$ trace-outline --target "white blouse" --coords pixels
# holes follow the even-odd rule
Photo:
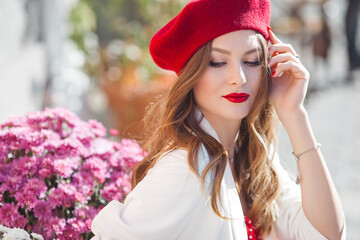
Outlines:
[[[247,233],[239,195],[236,188],[229,163],[227,164],[221,184],[221,192],[222,208],[218,201],[219,210],[222,214],[233,219],[231,220],[224,220],[214,213],[211,206],[209,190],[201,191],[201,180],[190,170],[187,160],[187,151],[178,149],[163,155],[149,171],[142,181],[130,192],[123,203],[113,200],[94,217],[91,228],[95,236],[91,240],[176,240],[248,240]],[[289,176],[282,166],[276,153],[273,163],[280,180],[281,195],[274,204],[277,204],[278,216],[273,225],[271,233],[263,240],[289,240],[293,239],[304,240],[327,239],[313,227],[304,214],[301,203],[301,193],[300,188]],[[199,154],[199,172],[201,172],[209,161],[209,157],[203,145]],[[208,133],[219,141],[218,136],[207,120],[203,118],[200,125]],[[211,175],[207,175],[205,189],[209,189]],[[346,230],[344,225],[342,240],[346,240]]]

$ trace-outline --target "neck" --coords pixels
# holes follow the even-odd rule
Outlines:
[[[212,127],[213,127],[219,138],[220,142],[228,153],[229,159],[232,159],[234,156],[234,152],[239,131],[241,123],[241,120],[233,121],[228,121],[224,122],[224,121],[219,122],[217,121],[212,121],[211,119],[207,119]]]

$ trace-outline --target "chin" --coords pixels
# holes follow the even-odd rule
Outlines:
[[[208,120],[211,119],[218,119],[219,121],[223,120],[224,121],[240,121],[248,115],[250,111],[250,109],[245,107],[239,108],[214,108],[212,109],[199,107],[200,110]]]
[[[242,112],[236,113],[232,112],[224,115],[225,117],[226,118],[230,120],[241,120],[247,116],[248,116],[248,112],[249,113],[247,110],[246,112]]]
[[[243,109],[239,109],[231,110],[230,113],[229,111],[227,115],[231,118],[235,120],[236,119],[242,119],[249,115],[250,109],[245,108],[247,109],[241,108]]]

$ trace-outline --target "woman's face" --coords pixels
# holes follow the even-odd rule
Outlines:
[[[212,44],[211,59],[207,68],[195,84],[193,89],[196,102],[200,110],[208,120],[216,121],[231,120],[240,120],[247,116],[255,100],[261,81],[261,75],[262,71],[261,62],[263,56],[260,45],[257,39],[255,31],[251,30],[239,30],[218,37],[214,39]]]

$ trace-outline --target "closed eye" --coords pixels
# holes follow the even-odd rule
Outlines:
[[[227,64],[226,62],[216,62],[210,61],[209,64],[210,66],[215,67],[220,67]],[[243,63],[254,66],[258,66],[261,65],[261,62],[259,61],[252,62],[250,61],[246,61]]]
[[[257,66],[261,64],[259,61],[252,62],[248,61],[243,62],[246,64]]]
[[[209,64],[210,66],[215,67],[221,67],[221,66],[226,64],[226,62],[216,62],[210,61]]]

